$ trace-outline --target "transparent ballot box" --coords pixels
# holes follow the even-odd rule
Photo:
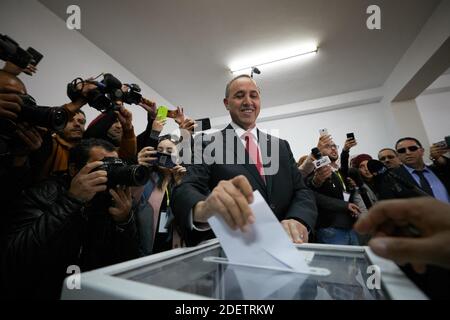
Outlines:
[[[394,263],[374,255],[368,247],[309,244],[298,245],[297,249],[308,254],[308,263],[311,269],[328,270],[321,274],[303,274],[281,269],[270,269],[257,266],[246,266],[229,264],[218,241],[211,240],[196,247],[190,248],[180,248],[81,274],[79,278],[80,286],[76,287],[67,285],[73,278],[66,279],[62,292],[62,299],[213,299],[236,300],[362,300],[407,299],[427,299],[425,295],[410,281]]]

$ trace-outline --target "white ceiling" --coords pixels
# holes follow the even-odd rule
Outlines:
[[[269,70],[255,77],[262,90],[264,108],[354,91],[378,87],[382,85],[440,1],[434,0],[269,0],[138,0],[131,1],[39,0],[48,8],[65,20],[67,5],[79,4],[82,16],[82,34],[174,105],[183,105],[190,115],[197,118],[226,115],[226,111],[222,105],[225,84],[233,76],[226,70],[229,63],[241,57],[305,42],[316,41],[320,48],[319,53],[313,58],[275,70]],[[381,6],[382,31],[371,31],[366,28],[366,9],[371,3]]]

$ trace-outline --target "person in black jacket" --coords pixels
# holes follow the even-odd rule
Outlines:
[[[107,171],[94,169],[103,164],[102,159],[106,157],[118,157],[114,146],[105,141],[94,139],[84,140],[70,151],[69,162],[69,171],[44,182],[23,192],[21,201],[16,204],[15,211],[11,214],[2,269],[4,291],[9,298],[23,298],[54,299],[59,297],[64,279],[68,274],[68,267],[75,265],[84,271],[106,266],[134,258],[139,256],[137,232],[132,207],[132,200],[129,188],[118,187],[107,190]],[[98,199],[110,199],[112,203],[102,200]],[[110,196],[106,196],[105,192],[109,192]]]
[[[319,205],[319,213],[317,221],[316,234],[316,238],[317,242],[321,243],[345,245],[359,245],[358,235],[352,229],[354,223],[361,212],[357,205],[349,202],[350,198],[350,194],[346,182],[348,171],[348,161],[350,148],[356,145],[356,141],[351,139],[347,139],[341,155],[341,167],[336,163],[339,158],[338,147],[335,143],[331,143],[325,146],[320,150],[322,155],[330,157],[331,164],[317,169],[316,171],[307,178],[307,183],[316,193],[316,197],[319,194],[328,198],[333,198],[342,204],[331,209]]]
[[[300,243],[308,241],[309,232],[314,228],[317,212],[313,193],[304,184],[303,179],[297,167],[288,142],[262,132],[255,126],[260,109],[260,93],[255,81],[247,75],[241,75],[231,80],[226,87],[224,105],[230,114],[232,121],[225,129],[212,135],[205,136],[206,142],[200,146],[200,152],[194,152],[195,163],[187,167],[187,173],[180,185],[174,188],[171,204],[174,214],[187,245],[193,245],[215,236],[206,221],[214,214],[222,216],[230,228],[245,230],[248,225],[254,222],[256,218],[249,205],[253,200],[253,190],[258,190],[267,202],[293,242]],[[216,145],[214,155],[207,150]]]
[[[405,198],[405,199],[428,196],[445,203],[450,203],[450,160],[441,154],[431,166],[425,165],[423,158],[424,150],[421,143],[418,139],[411,137],[404,137],[397,141],[395,148],[403,164],[400,167],[389,170],[397,177],[393,178],[386,175],[376,177],[377,185],[380,200]],[[447,299],[450,295],[450,271],[441,268],[436,266],[429,266],[423,274],[418,273],[410,265],[400,267],[430,298]],[[432,214],[432,211],[428,212],[424,210],[419,214]]]

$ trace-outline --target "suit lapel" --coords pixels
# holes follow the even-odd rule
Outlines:
[[[421,189],[422,191],[422,188],[416,181],[404,166],[401,166],[401,172],[400,170],[401,175],[405,180]]]

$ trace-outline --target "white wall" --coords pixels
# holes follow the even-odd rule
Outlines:
[[[0,32],[8,35],[14,39],[24,48],[33,47],[45,55],[38,67],[39,71],[32,77],[23,74],[20,77],[25,83],[29,92],[39,104],[52,106],[61,105],[69,101],[66,95],[66,84],[78,76],[85,78],[105,72],[111,73],[125,83],[136,83],[141,87],[143,95],[161,105],[172,106],[169,102],[144,83],[84,37],[78,32],[67,29],[65,22],[59,18],[37,1],[33,0],[2,0],[0,14]],[[141,107],[133,105],[128,107],[133,113],[135,130],[138,134],[146,128],[146,113]],[[87,114],[88,123],[99,113],[94,109],[86,105],[83,109]],[[168,124],[166,130],[176,127]]]
[[[450,91],[441,93],[422,95],[415,99],[430,143],[434,143],[443,140],[444,137],[450,135]]]
[[[319,128],[327,128],[329,133],[333,136],[335,143],[340,146],[340,151],[345,143],[347,133],[353,132],[359,144],[351,150],[351,155],[356,155],[362,153],[367,153],[376,157],[378,150],[384,147],[391,147],[392,141],[388,133],[384,128],[385,117],[380,104],[368,104],[366,105],[330,111],[321,113],[317,113],[286,119],[263,122],[259,125],[262,129],[275,130],[279,130],[279,136],[287,140],[290,144],[295,158],[297,159],[303,155],[309,154],[312,148],[316,146],[319,136]]]

